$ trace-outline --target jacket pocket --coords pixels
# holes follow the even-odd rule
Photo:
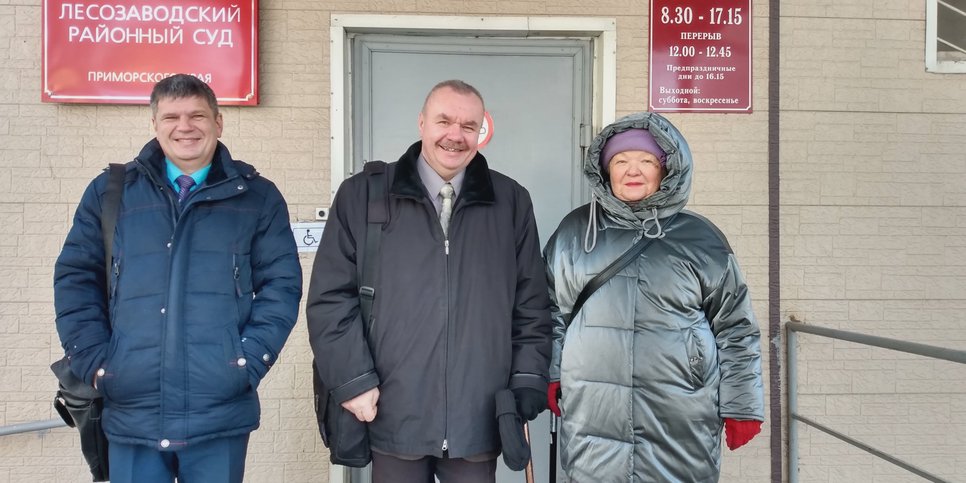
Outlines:
[[[250,297],[253,290],[252,285],[252,276],[251,259],[250,255],[238,254],[236,253],[232,255],[232,275],[234,282],[234,287],[236,296],[241,298],[247,295]]]
[[[158,361],[153,351],[139,346],[133,337],[115,330],[112,334],[104,361],[99,369],[104,369],[103,375],[97,377],[97,387],[103,396],[115,406],[129,406],[138,400],[157,393],[157,387]]]
[[[232,276],[239,323],[243,325],[248,322],[251,314],[253,299],[252,268],[251,267],[251,256],[236,253],[232,255]]]
[[[705,383],[704,378],[704,369],[705,354],[700,342],[700,335],[696,329],[690,328],[686,335],[686,346],[687,352],[689,375],[692,386],[696,388],[703,387]]]
[[[717,364],[717,348],[713,333],[708,329],[703,329],[699,327],[691,327],[688,331],[686,337],[686,342],[689,372],[692,384],[696,389],[707,385],[711,376],[711,371]]]
[[[223,345],[225,348],[225,353],[230,380],[233,384],[232,389],[232,397],[245,393],[248,389],[250,385],[248,368],[244,353],[241,347],[241,343],[240,336],[234,326],[225,327],[225,341]]]
[[[113,367],[112,363],[118,350],[118,333],[114,332],[109,342],[105,358],[101,365],[97,370],[104,369],[105,372],[103,376],[95,376],[98,391],[106,398],[114,400],[117,398],[112,393],[111,388],[116,375],[109,369]]]

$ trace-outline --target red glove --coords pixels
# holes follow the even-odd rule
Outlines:
[[[746,444],[758,434],[761,430],[762,421],[752,420],[737,420],[725,417],[724,422],[726,437],[726,443],[728,447],[732,451]]]
[[[559,406],[559,399],[561,395],[560,381],[549,382],[548,387],[547,396],[548,406],[550,410],[555,416],[560,417],[561,413]]]

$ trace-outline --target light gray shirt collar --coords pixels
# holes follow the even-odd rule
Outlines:
[[[442,199],[438,192],[446,182],[439,175],[428,163],[420,153],[417,164],[418,173],[423,184],[429,194],[437,213],[441,211]],[[453,187],[455,193],[454,199],[458,198],[465,175],[465,169],[456,174],[449,182]]]

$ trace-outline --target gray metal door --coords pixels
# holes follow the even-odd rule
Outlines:
[[[350,128],[353,172],[358,172],[365,161],[376,159],[394,161],[418,138],[417,117],[429,89],[439,81],[456,78],[474,85],[483,95],[487,112],[492,120],[488,142],[481,150],[492,168],[513,178],[529,190],[533,199],[540,237],[544,243],[565,215],[588,199],[589,194],[581,170],[583,151],[590,139],[592,83],[591,62],[591,44],[589,39],[514,39],[357,34],[351,38],[351,84],[352,110]],[[549,461],[549,411],[529,424],[536,482],[547,482]],[[499,483],[523,481],[523,474],[509,471],[500,460],[497,478]],[[354,473],[353,482],[369,481],[367,471]]]

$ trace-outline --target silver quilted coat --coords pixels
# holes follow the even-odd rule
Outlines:
[[[720,473],[723,418],[764,420],[760,336],[747,287],[732,250],[721,232],[705,218],[683,210],[690,194],[693,158],[684,137],[668,120],[655,113],[635,113],[605,128],[591,143],[583,170],[593,189],[592,202],[567,215],[545,247],[554,320],[554,347],[550,379],[561,381],[563,422],[560,431],[561,462],[569,482],[716,482]],[[647,128],[666,152],[668,172],[659,191],[631,206],[614,197],[597,161],[602,147],[611,135],[630,128]],[[654,239],[643,254],[594,293],[566,329],[564,321],[584,285],[644,236]]]

